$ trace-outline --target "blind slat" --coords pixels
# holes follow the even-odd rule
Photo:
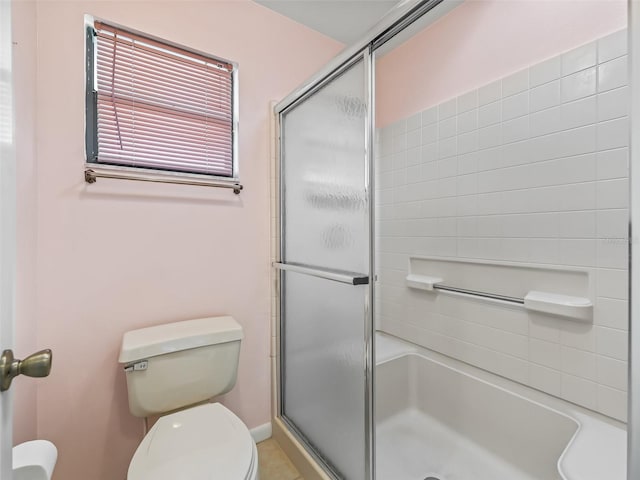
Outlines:
[[[113,129],[114,131],[118,129],[124,131],[130,129],[136,129],[140,135],[156,135],[169,141],[180,143],[186,142],[207,144],[209,141],[206,137],[216,137],[216,141],[224,144],[231,143],[232,139],[231,131],[218,128],[212,125],[196,125],[192,127],[175,128],[177,127],[165,128],[159,131],[155,124],[138,119],[121,119],[118,123],[114,120],[100,119],[98,123],[101,128],[107,130]]]
[[[155,170],[163,170],[188,173],[195,173],[213,175],[222,176],[226,170],[226,168],[217,168],[213,166],[202,167],[198,166],[194,166],[190,168],[183,168],[183,166],[180,162],[174,163],[169,163],[163,164],[154,162],[136,161],[127,162],[127,161],[118,157],[114,157],[105,159],[104,163],[110,164],[114,164],[129,167],[134,167],[151,168]]]
[[[113,164],[227,176],[233,176],[233,65],[186,51],[96,21],[97,36],[96,75],[97,80],[98,144],[98,162]]]
[[[131,135],[132,132],[126,132],[121,136],[115,132],[107,133],[102,132],[105,147],[111,145],[118,149],[129,149],[136,148],[143,149],[148,148],[150,152],[154,152],[158,154],[164,152],[168,154],[175,152],[180,152],[180,156],[198,155],[227,156],[229,145],[223,145],[211,148],[206,145],[182,144],[172,144],[165,142],[159,143],[155,137],[135,135]],[[121,139],[123,147],[119,147]]]
[[[134,105],[136,102],[160,109],[166,109],[191,115],[211,117],[230,120],[230,105],[212,101],[201,104],[189,102],[178,96],[151,94],[143,89],[139,89],[133,92],[125,91],[119,89],[112,92],[98,92],[103,99],[109,99],[116,103]]]
[[[131,98],[140,95],[144,95],[161,103],[175,104],[182,100],[196,105],[200,104],[200,109],[206,109],[217,110],[221,108],[228,108],[231,103],[228,98],[231,92],[225,93],[210,92],[208,95],[203,95],[196,91],[191,95],[177,84],[173,85],[172,89],[165,87],[147,83],[143,81],[128,80],[124,81],[121,79],[111,82],[105,78],[99,77],[98,92],[107,96],[117,93],[124,97]]]
[[[204,123],[208,122],[220,122],[232,127],[231,116],[225,113],[224,117],[217,115],[208,115],[197,112],[191,112],[161,105],[156,105],[140,101],[132,100],[118,96],[110,97],[106,97],[98,94],[98,105],[99,109],[111,109],[113,116],[117,114],[116,110],[123,112],[129,111],[161,118],[171,118],[171,120],[186,123],[195,121]]]
[[[173,89],[178,86],[193,93],[194,95],[207,96],[220,96],[228,98],[232,91],[231,87],[209,84],[202,82],[194,82],[189,79],[184,79],[166,75],[161,72],[151,71],[145,71],[139,68],[136,73],[127,70],[128,67],[118,68],[118,75],[114,78],[111,71],[107,71],[99,70],[97,76],[99,81],[105,84],[103,88],[108,89],[110,84],[115,83],[120,83],[124,85],[131,85],[136,81],[140,81],[147,79],[148,83],[154,84],[157,89],[167,88]]]
[[[97,36],[106,47],[113,47],[115,44],[117,50],[126,51],[135,51],[159,61],[165,60],[169,62],[182,65],[191,70],[205,70],[210,71],[217,75],[225,76],[232,72],[232,68],[219,68],[215,65],[209,62],[203,62],[198,60],[193,53],[185,50],[181,50],[182,54],[177,55],[167,50],[168,45],[166,43],[164,48],[156,48],[143,41],[131,41],[120,33],[117,37],[111,37],[98,32]]]
[[[127,161],[129,164],[139,162],[151,163],[156,162],[163,165],[172,164],[180,165],[185,169],[192,167],[196,167],[203,168],[207,166],[218,168],[222,168],[230,165],[230,160],[224,161],[225,160],[219,161],[212,159],[202,158],[198,160],[189,161],[182,157],[173,155],[171,156],[165,155],[159,158],[155,155],[150,154],[145,151],[141,151],[135,152],[137,155],[131,155],[131,152],[124,153],[118,150],[109,150],[106,156],[113,158],[119,158]]]
[[[214,80],[224,82],[232,77],[231,72],[221,72],[214,69],[193,64],[177,63],[171,59],[166,58],[144,50],[127,47],[117,42],[110,42],[109,44],[98,44],[98,55],[104,56],[112,63],[114,56],[114,50],[118,57],[127,63],[133,63],[137,60],[141,63],[147,64],[149,68],[164,69],[181,76],[187,75],[203,81]]]
[[[141,136],[156,137],[164,143],[178,146],[187,145],[209,145],[212,138],[215,137],[216,146],[211,148],[219,148],[228,149],[231,144],[226,135],[221,135],[216,131],[194,131],[185,130],[178,132],[180,135],[165,132],[152,126],[129,123],[125,124],[120,123],[119,125],[114,122],[100,122],[99,125],[101,130],[100,134],[106,143],[109,134],[117,137],[126,133],[132,135],[135,129],[136,135]]]
[[[233,66],[220,60],[215,59],[193,52],[184,50],[180,48],[146,37],[100,22],[95,22],[94,25],[98,34],[106,37],[105,32],[119,33],[121,41],[125,39],[121,35],[134,41],[137,39],[141,44],[145,45],[154,46],[161,49],[167,53],[179,54],[181,57],[186,55],[195,60],[210,64],[214,64],[225,70],[231,71]]]
[[[127,58],[120,53],[115,59],[118,71],[130,73],[135,69],[153,75],[157,75],[160,79],[173,78],[190,85],[194,88],[201,86],[209,88],[217,88],[229,91],[232,86],[232,77],[218,78],[207,75],[205,71],[201,74],[184,70],[172,69],[165,65],[156,65],[150,62],[144,62],[134,58]],[[114,58],[112,55],[100,54],[99,50],[98,59],[102,61],[104,65],[103,71],[111,77],[113,70]]]
[[[120,159],[128,164],[143,162],[148,164],[154,162],[160,165],[174,165],[179,166],[181,170],[187,170],[193,168],[207,168],[207,167],[220,169],[229,167],[231,163],[230,159],[215,159],[211,158],[194,161],[189,161],[182,157],[170,156],[163,155],[160,159],[156,156],[147,154],[144,150],[133,156],[130,154],[122,154],[122,152],[117,150],[106,151],[106,158],[116,159]]]
[[[199,122],[180,122],[180,119],[176,118],[158,120],[153,117],[146,117],[143,112],[124,112],[120,108],[117,122],[115,116],[110,118],[102,117],[98,120],[98,124],[105,127],[112,126],[115,128],[139,128],[141,133],[147,132],[161,136],[171,137],[184,135],[186,140],[197,142],[198,141],[208,142],[202,138],[204,135],[218,136],[220,141],[232,140],[232,131],[228,125],[210,122],[209,123]],[[175,140],[182,140],[182,137]]]
[[[178,155],[173,152],[169,153],[160,151],[151,151],[141,148],[131,148],[124,154],[122,150],[116,149],[111,149],[104,153],[111,153],[114,157],[127,158],[134,162],[141,160],[161,163],[166,162],[182,163],[186,167],[194,165],[204,166],[209,165],[226,166],[231,164],[231,160],[224,157],[215,157],[211,156],[207,157],[199,156]],[[161,160],[157,158],[159,154],[162,154]],[[133,151],[136,155],[134,156],[130,155]]]

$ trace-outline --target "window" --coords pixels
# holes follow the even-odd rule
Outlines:
[[[95,20],[87,28],[86,152],[87,160],[91,167],[103,165],[117,166],[123,170],[143,170],[147,173],[177,172],[233,179],[237,178],[236,157],[236,93],[234,81],[237,75],[237,68],[230,62],[204,55]]]

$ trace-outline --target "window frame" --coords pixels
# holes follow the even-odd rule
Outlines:
[[[235,187],[243,188],[238,184],[239,178],[238,134],[239,130],[239,84],[238,63],[194,49],[112,22],[103,20],[86,14],[84,21],[85,43],[85,180],[92,184],[97,176],[126,179],[185,184],[220,186],[231,185],[238,194]],[[214,61],[228,64],[232,66],[231,76],[232,128],[232,169],[231,176],[227,176],[166,169],[158,169],[140,166],[128,166],[98,161],[98,143],[97,70],[96,66],[97,56],[95,22],[99,22],[161,44],[210,59]],[[96,173],[101,170],[104,174]]]

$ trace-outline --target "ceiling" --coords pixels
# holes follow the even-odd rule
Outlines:
[[[379,20],[391,8],[400,0],[254,0],[258,3],[328,36],[345,44],[350,44],[359,38]]]

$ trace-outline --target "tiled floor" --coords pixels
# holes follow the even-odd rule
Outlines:
[[[258,444],[259,470],[260,480],[304,480],[286,455],[275,440],[269,439]]]

